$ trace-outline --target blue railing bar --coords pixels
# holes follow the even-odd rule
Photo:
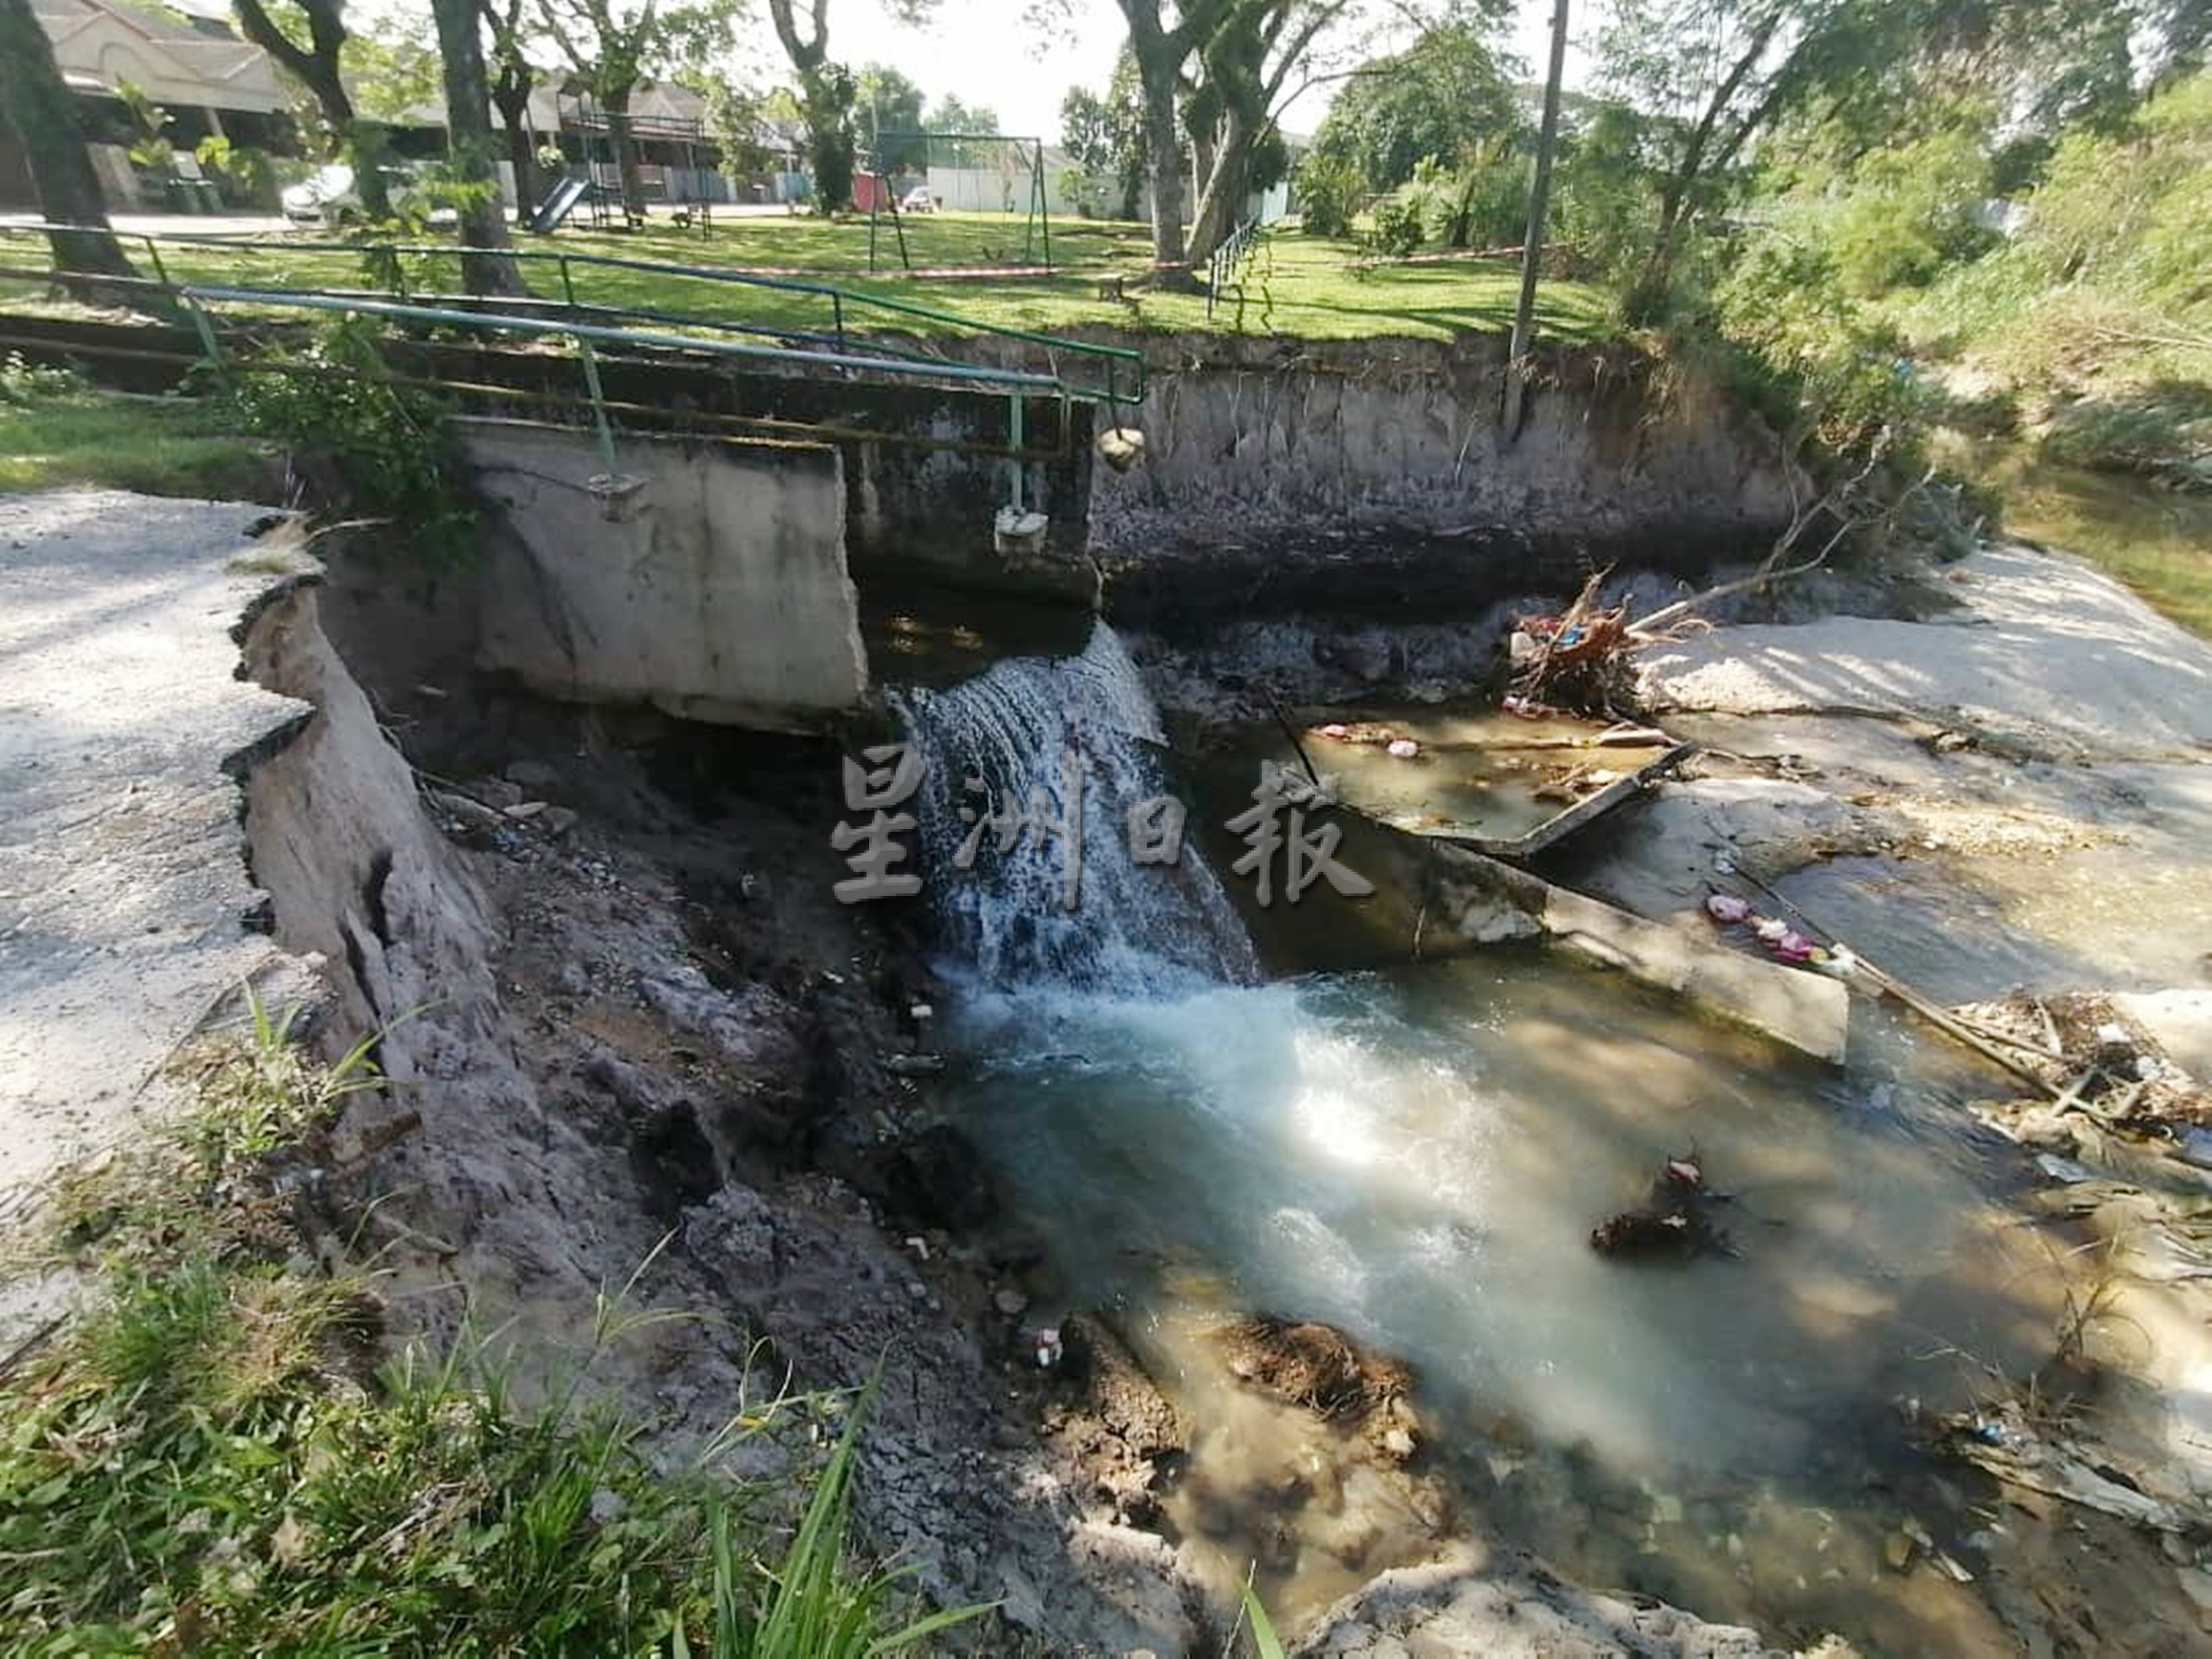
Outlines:
[[[529,295],[478,296],[433,293],[410,296],[407,303],[435,303],[474,312],[480,308],[545,308],[557,311],[603,317],[622,317],[765,336],[773,339],[831,346],[836,343],[833,335],[802,328],[780,328],[768,324],[706,317],[644,307],[612,305]],[[336,299],[384,299],[381,291],[330,288],[308,288],[275,291]],[[898,361],[934,361],[902,352],[887,351],[885,356]],[[859,349],[875,350],[874,343],[862,341]]]
[[[400,321],[427,322],[537,336],[564,336],[622,345],[639,345],[812,366],[824,364],[874,373],[891,373],[918,378],[971,381],[1000,387],[1026,387],[1063,396],[1068,388],[1057,376],[932,361],[922,364],[901,359],[866,358],[848,354],[797,351],[684,336],[393,302],[314,296],[283,291],[178,284],[177,292],[188,299],[378,316]]]

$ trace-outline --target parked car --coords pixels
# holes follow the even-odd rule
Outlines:
[[[937,204],[926,184],[914,187],[900,201],[899,211],[908,214],[938,212]]]
[[[358,191],[355,169],[350,164],[332,163],[320,168],[309,178],[281,191],[280,202],[284,217],[294,224],[344,227],[363,217],[363,207]],[[388,197],[397,206],[422,195],[426,186],[418,171],[403,165],[388,165],[383,168]],[[457,214],[451,207],[433,207],[428,218],[432,226],[450,227],[457,223]]]

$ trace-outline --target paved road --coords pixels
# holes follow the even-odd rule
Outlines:
[[[220,770],[224,759],[303,707],[234,678],[240,653],[229,631],[266,577],[231,572],[246,526],[267,509],[240,504],[157,500],[121,493],[65,491],[0,500],[0,1217],[55,1167],[91,1147],[128,1139],[133,1113],[169,1052],[230,989],[277,954],[269,941],[240,925],[255,896],[244,863],[238,793]]]

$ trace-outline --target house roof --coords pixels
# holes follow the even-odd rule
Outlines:
[[[33,9],[48,34],[66,80],[80,89],[112,93],[125,81],[140,87],[159,105],[270,113],[284,110],[291,101],[270,59],[258,47],[153,9],[124,5],[118,0],[32,0]]]

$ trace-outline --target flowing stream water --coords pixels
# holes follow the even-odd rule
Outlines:
[[[1965,1132],[1970,1076],[1876,1015],[1863,1019],[1849,1069],[1824,1073],[1613,977],[1532,949],[1262,983],[1234,908],[1193,844],[1174,867],[1131,861],[1123,815],[1137,799],[1172,792],[1154,713],[1119,641],[1102,625],[1079,656],[1005,660],[963,686],[906,695],[908,727],[941,779],[977,772],[997,797],[1063,787],[1063,751],[1086,761],[1081,904],[1065,909],[1061,843],[982,849],[965,877],[949,862],[968,833],[953,791],[933,788],[920,811],[950,978],[962,988],[948,1022],[952,1103],[1047,1247],[1059,1306],[1108,1309],[1198,1424],[1190,1473],[1169,1514],[1229,1582],[1257,1558],[1269,1599],[1294,1623],[1445,1530],[1527,1542],[1572,1575],[1797,1635],[1836,1627],[1890,1652],[2008,1652],[1968,1590],[1939,1575],[1887,1573],[1883,1542],[1908,1520],[1963,1554],[1968,1515],[1917,1511],[1942,1499],[1901,1448],[1900,1400],[1961,1405],[1986,1367],[2028,1367],[2048,1354],[2054,1315],[2046,1248],[2007,1218],[1993,1149]],[[1377,1484],[1306,1480],[1330,1432],[1230,1388],[1204,1334],[1227,1316],[1256,1310],[1328,1322],[1416,1368],[1430,1463],[1450,1493],[1451,1514],[1408,1513]],[[1597,1218],[1640,1202],[1663,1157],[1692,1152],[1734,1194],[1733,1257],[1644,1268],[1599,1257],[1586,1241]],[[1305,905],[1349,903],[1320,885]]]

